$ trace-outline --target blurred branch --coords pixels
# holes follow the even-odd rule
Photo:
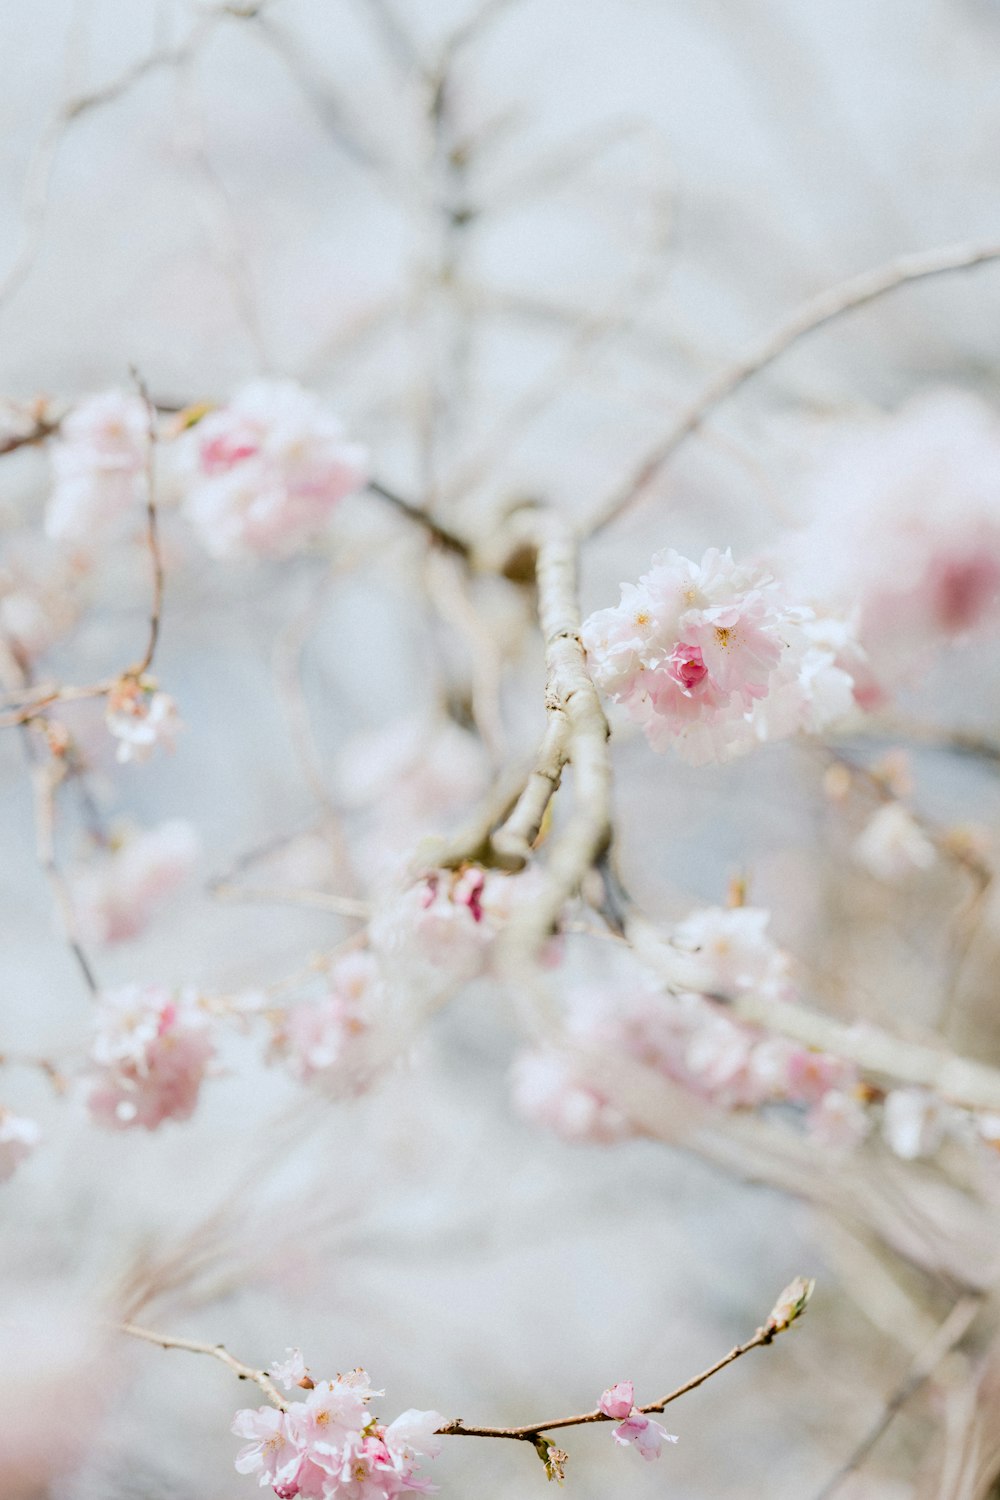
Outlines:
[[[803,338],[846,313],[858,309],[903,286],[916,281],[973,268],[1000,258],[1000,241],[964,243],[898,257],[883,266],[868,270],[818,294],[792,313],[745,356],[715,376],[673,422],[665,436],[647,454],[626,481],[600,504],[587,527],[587,535],[594,535],[623,513],[638,497],[690,435],[697,431],[707,416],[734,395],[745,384]]]
[[[963,1339],[981,1308],[983,1299],[975,1296],[965,1296],[958,1301],[932,1337],[914,1359],[906,1375],[887,1400],[878,1418],[850,1456],[816,1495],[814,1500],[830,1500],[848,1478],[858,1470],[906,1402],[930,1379],[943,1360]]]

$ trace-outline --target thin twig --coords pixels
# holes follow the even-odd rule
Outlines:
[[[466,557],[469,552],[469,544],[456,533],[437,522],[425,509],[406,499],[377,480],[370,480],[367,487],[372,492],[390,504],[408,519],[425,530],[437,543],[449,550]]]
[[[587,529],[592,536],[624,512],[660,471],[687,438],[699,428],[709,413],[724,403],[746,383],[803,338],[842,315],[868,304],[908,283],[979,266],[1000,258],[1000,240],[959,244],[897,257],[887,264],[866,271],[818,294],[788,316],[744,357],[716,375],[674,421],[666,434],[647,454],[626,481],[599,506]]]
[[[815,1500],[829,1500],[863,1463],[903,1406],[931,1377],[944,1358],[959,1344],[967,1332],[982,1304],[981,1297],[968,1296],[960,1299],[922,1350],[917,1354],[905,1376],[887,1400],[878,1418],[848,1458],[815,1496]]]
[[[164,593],[164,569],[159,537],[155,489],[154,460],[157,437],[156,420],[157,413],[145,382],[133,365],[131,375],[146,408],[148,422],[146,480],[147,543],[152,565],[153,590],[149,621],[149,633],[145,650],[141,659],[127,675],[138,678],[143,676],[152,665],[159,639]]]
[[[238,1360],[220,1344],[214,1345],[201,1341],[161,1334],[127,1321],[121,1325],[122,1331],[130,1336],[152,1343],[166,1349],[176,1349],[205,1354],[215,1358],[224,1364],[241,1380],[252,1380],[276,1407],[286,1411],[287,1404],[271,1380],[267,1371],[256,1369]]]

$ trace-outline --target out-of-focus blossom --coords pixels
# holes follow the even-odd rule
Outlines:
[[[582,633],[598,685],[642,727],[654,749],[673,748],[694,764],[731,758],[763,740],[786,737],[801,729],[820,730],[849,711],[852,700],[852,678],[834,663],[835,647],[826,639],[811,610],[790,604],[780,584],[763,568],[736,564],[729,552],[709,551],[698,564],[668,549],[654,556],[650,571],[635,585],[623,584],[620,605],[597,612],[585,622]]]
[[[71,875],[70,884],[78,931],[86,942],[112,944],[133,938],[145,928],[157,908],[188,878],[200,851],[198,834],[192,824],[178,818],[124,838],[119,844],[88,862]]]
[[[68,633],[79,617],[81,606],[78,585],[87,568],[81,558],[56,547],[42,538],[25,535],[5,545],[0,567],[0,633],[15,649],[22,663],[34,661]]]
[[[515,1060],[511,1075],[512,1101],[519,1114],[525,1119],[544,1126],[566,1140],[607,1144],[616,1142],[632,1134],[633,1130],[625,1114],[608,1100],[595,1088],[579,1080],[574,1071],[571,1060],[555,1049],[524,1052]]]
[[[46,514],[47,535],[58,541],[88,542],[146,499],[149,452],[149,415],[145,401],[137,395],[112,390],[83,401],[64,420],[51,444],[53,487]]]
[[[600,1091],[599,1069],[582,1077],[574,1052],[589,1053],[594,1059],[616,1055],[637,1062],[722,1109],[733,1110],[775,1105],[794,1105],[808,1130],[818,1128],[817,1112],[829,1094],[851,1096],[858,1082],[855,1065],[830,1054],[814,1050],[739,1020],[727,1010],[726,1003],[750,994],[794,1003],[798,996],[789,978],[787,960],[766,935],[768,913],[747,908],[711,908],[695,913],[675,930],[671,947],[661,950],[664,974],[677,993],[632,960],[601,982],[566,981],[563,988],[565,1051],[553,1045],[522,1055],[513,1069],[513,1100],[520,1112],[571,1140],[609,1141],[633,1132],[623,1106]]]
[[[17,1115],[0,1105],[0,1182],[5,1181],[11,1177],[17,1168],[35,1149],[41,1138],[40,1128],[34,1120]]]
[[[432,1005],[446,998],[464,984],[487,972],[493,941],[509,917],[516,892],[528,889],[523,877],[512,877],[471,864],[456,870],[431,870],[387,900],[376,914],[368,930],[388,985],[411,994],[416,1005]]]
[[[366,816],[354,850],[367,877],[376,881],[390,877],[423,836],[440,833],[485,790],[490,766],[482,741],[443,714],[432,720],[419,716],[352,738],[338,759],[336,773],[343,802]]]
[[[202,1082],[215,1053],[212,1028],[195,992],[188,989],[175,993],[157,986],[129,985],[99,994],[96,1033],[90,1052],[89,1074],[93,1081],[88,1100],[89,1111],[97,1122],[118,1129],[137,1127],[153,1130],[168,1118],[184,1120],[194,1112]]]
[[[763,909],[746,906],[724,907],[698,908],[674,928],[669,952],[665,957],[675,966],[670,975],[677,987],[727,999],[748,993],[789,998],[792,993],[788,957],[769,936],[770,913]]]
[[[318,397],[289,380],[258,380],[242,388],[227,405],[206,415],[183,441],[191,444],[185,510],[205,548],[215,557],[285,556],[299,549],[321,531],[339,500],[363,487],[368,479],[368,457],[365,448],[346,440],[343,426]]]
[[[865,706],[873,706],[922,669],[942,644],[958,640],[1000,618],[1000,423],[995,412],[976,396],[943,389],[914,400],[894,416],[848,426],[834,433],[812,473],[805,499],[813,520],[788,550],[796,588],[822,609],[853,610],[858,640],[868,657],[868,674],[857,673],[856,687]]]
[[[930,869],[937,861],[937,852],[933,843],[907,808],[894,800],[885,804],[875,812],[854,845],[855,858],[876,878],[888,883],[900,881],[916,872]]]
[[[914,1160],[933,1155],[942,1143],[949,1122],[947,1108],[931,1092],[915,1087],[892,1090],[885,1098],[883,1113],[883,1134],[892,1151],[904,1160]]]
[[[171,696],[156,689],[150,679],[124,676],[115,685],[108,696],[106,715],[107,728],[118,741],[117,758],[120,763],[134,762],[141,763],[147,761],[158,745],[172,751],[178,731],[183,727],[175,701]]]
[[[676,1435],[669,1434],[661,1424],[639,1410],[634,1404],[634,1388],[632,1382],[620,1382],[603,1392],[598,1404],[598,1410],[619,1424],[614,1429],[612,1435],[616,1443],[623,1446],[634,1445],[645,1460],[653,1460],[659,1456],[664,1443],[677,1443]]]
[[[384,1393],[373,1391],[366,1372],[359,1370],[315,1385],[304,1401],[292,1403],[285,1413],[269,1406],[237,1412],[232,1431],[248,1441],[235,1460],[238,1472],[258,1475],[260,1485],[271,1485],[280,1500],[365,1500],[387,1500],[410,1493],[426,1493],[432,1487],[416,1473],[420,1459],[437,1457],[442,1442],[435,1432],[444,1422],[439,1412],[410,1409],[385,1426],[368,1411],[368,1402]]]
[[[871,1127],[871,1116],[857,1097],[844,1091],[834,1088],[823,1095],[809,1112],[806,1122],[809,1136],[822,1146],[834,1151],[847,1151],[853,1149],[869,1134]]]
[[[405,1047],[410,1035],[402,1035],[376,957],[366,950],[344,954],[325,976],[322,994],[290,1004],[276,1020],[270,1055],[283,1059],[295,1076],[304,1082],[315,1082],[334,1093],[356,1094],[367,1088],[396,1051]]]

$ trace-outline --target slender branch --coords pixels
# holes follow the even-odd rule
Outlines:
[[[559,786],[566,757],[567,724],[563,715],[553,715],[540,744],[535,764],[521,794],[506,821],[492,836],[492,848],[505,868],[520,869],[528,862],[552,798]]]
[[[765,1347],[801,1317],[812,1293],[813,1283],[798,1276],[781,1294],[768,1319],[749,1340],[736,1346],[721,1358],[656,1401],[637,1408],[644,1414],[663,1411],[665,1407],[704,1383],[753,1349]],[[166,1349],[176,1349],[208,1355],[221,1361],[241,1379],[255,1382],[272,1403],[283,1411],[288,1407],[265,1370],[256,1369],[232,1356],[223,1345],[163,1334],[126,1321],[120,1327],[124,1333]],[[532,1423],[517,1427],[472,1427],[457,1418],[437,1429],[438,1435],[495,1438],[530,1442],[537,1447],[541,1434],[565,1428],[617,1420],[597,1409],[585,1413]]]
[[[942,1361],[964,1338],[982,1304],[982,1298],[967,1295],[958,1301],[927,1343],[915,1357],[903,1379],[888,1398],[878,1418],[848,1458],[815,1496],[815,1500],[829,1500],[866,1459],[906,1402],[930,1379]]]
[[[271,1380],[267,1371],[256,1369],[235,1358],[221,1344],[213,1345],[206,1342],[167,1335],[150,1330],[129,1321],[120,1326],[124,1333],[166,1349],[176,1349],[205,1354],[215,1358],[225,1365],[241,1380],[249,1380],[255,1383],[275,1406],[282,1410],[287,1410],[287,1404]]]
[[[699,429],[708,414],[732,397],[743,385],[805,337],[833,320],[909,283],[979,266],[1000,258],[1000,240],[964,243],[897,257],[885,265],[868,270],[816,295],[790,314],[744,357],[715,375],[675,420],[664,437],[650,450],[623,485],[614,491],[599,507],[588,527],[588,535],[596,534],[625,511],[654,478],[689,436]]]
[[[403,497],[377,480],[369,480],[368,489],[391,505],[409,520],[423,528],[440,545],[463,556],[467,556],[469,552],[469,544],[455,533],[439,523],[424,509]]]
[[[147,645],[141,659],[128,675],[138,678],[144,675],[152,665],[159,639],[164,590],[164,569],[159,537],[155,489],[154,461],[157,438],[156,418],[157,413],[144,380],[133,365],[131,374],[146,408],[148,422],[146,480],[147,543],[152,565],[153,589]]]
[[[372,915],[372,908],[370,903],[353,898],[315,890],[290,887],[247,887],[222,881],[211,882],[208,888],[216,898],[228,902],[258,904],[277,904],[313,908],[342,916],[367,919]]]
[[[1000,1070],[982,1063],[893,1035],[870,1024],[845,1023],[794,1002],[758,993],[738,996],[708,995],[738,1019],[853,1063],[867,1075],[893,1083],[930,1089],[946,1102],[973,1111],[1000,1112]],[[640,959],[672,985],[676,984],[676,954],[665,937],[642,918],[633,914],[627,924],[627,936]]]
[[[96,994],[99,987],[92,967],[76,931],[75,916],[71,894],[57,861],[55,850],[55,791],[63,768],[58,762],[52,760],[34,767],[32,778],[35,800],[37,857],[49,883],[56,904],[67,945],[91,994]]]

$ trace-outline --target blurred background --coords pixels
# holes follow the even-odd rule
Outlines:
[[[167,407],[219,399],[255,375],[291,376],[325,396],[372,451],[377,476],[467,533],[482,532],[516,500],[542,496],[578,519],[591,513],[702,382],[808,295],[901,253],[995,234],[1000,8],[990,0],[616,1],[567,7],[548,0],[274,0],[256,5],[41,0],[0,14],[0,395],[68,401],[141,377]],[[232,1468],[231,1416],[245,1392],[212,1360],[123,1343],[108,1325],[138,1288],[152,1288],[146,1321],[265,1364],[297,1343],[317,1374],[364,1364],[394,1412],[413,1405],[496,1424],[586,1408],[618,1378],[653,1399],[754,1331],[794,1273],[818,1278],[805,1323],[671,1410],[678,1445],[649,1467],[590,1428],[568,1441],[572,1494],[811,1500],[856,1450],[956,1297],[994,1273],[996,1183],[975,1171],[870,1167],[863,1186],[899,1211],[890,1234],[852,1201],[820,1211],[822,1160],[802,1194],[738,1146],[712,1160],[666,1141],[570,1146],[516,1117],[506,1078],[518,1041],[500,996],[482,983],[433,1020],[412,1064],[362,1100],[331,1102],[295,1086],[238,1035],[191,1122],[105,1136],[34,1072],[3,1073],[4,1103],[41,1121],[45,1143],[1,1193],[0,1447],[15,1494],[82,1500],[224,1500],[251,1492]],[[187,725],[174,757],[116,769],[93,709],[70,714],[105,815],[145,825],[183,817],[201,840],[197,873],[142,935],[99,956],[103,984],[152,979],[237,994],[279,983],[355,928],[327,911],[213,895],[250,851],[268,849],[251,884],[345,892],[349,867],[375,892],[389,860],[469,810],[498,762],[528,755],[542,724],[541,659],[525,594],[487,577],[472,584],[371,496],[345,501],[334,542],[284,563],[218,564],[172,526],[165,489],[167,595],[158,671]],[[781,746],[723,767],[689,768],[624,734],[616,744],[618,852],[627,885],[660,918],[719,901],[739,873],[823,1002],[914,1034],[937,1024],[955,958],[950,922],[968,894],[953,869],[901,893],[858,878],[848,851],[861,820],[830,828],[821,755]],[[996,399],[1000,270],[986,268],[897,293],[813,336],[720,412],[631,512],[584,552],[584,609],[610,604],[659,547],[765,549],[800,517],[801,480],[820,432],[946,383]],[[87,1043],[88,997],[56,932],[20,744],[0,743],[0,905],[4,928],[0,1050],[60,1057]],[[973,1496],[997,1421],[983,1405],[981,1347],[938,1364],[840,1496]],[[149,560],[137,546],[102,557],[83,625],[48,658],[55,679],[86,682],[130,661],[146,626]],[[988,847],[1000,808],[991,764],[912,746],[924,809],[943,826],[972,822]],[[910,711],[986,733],[996,721],[997,659],[986,643],[931,673]],[[945,1032],[961,1050],[996,1062],[995,912],[988,896]],[[520,1445],[453,1443],[434,1467],[443,1494],[520,1498],[546,1481]],[[45,454],[30,448],[2,459],[0,518],[9,537],[37,527],[49,484]],[[483,735],[439,785],[428,723],[467,726],[471,704]],[[61,835],[68,862],[80,851],[72,819]]]

